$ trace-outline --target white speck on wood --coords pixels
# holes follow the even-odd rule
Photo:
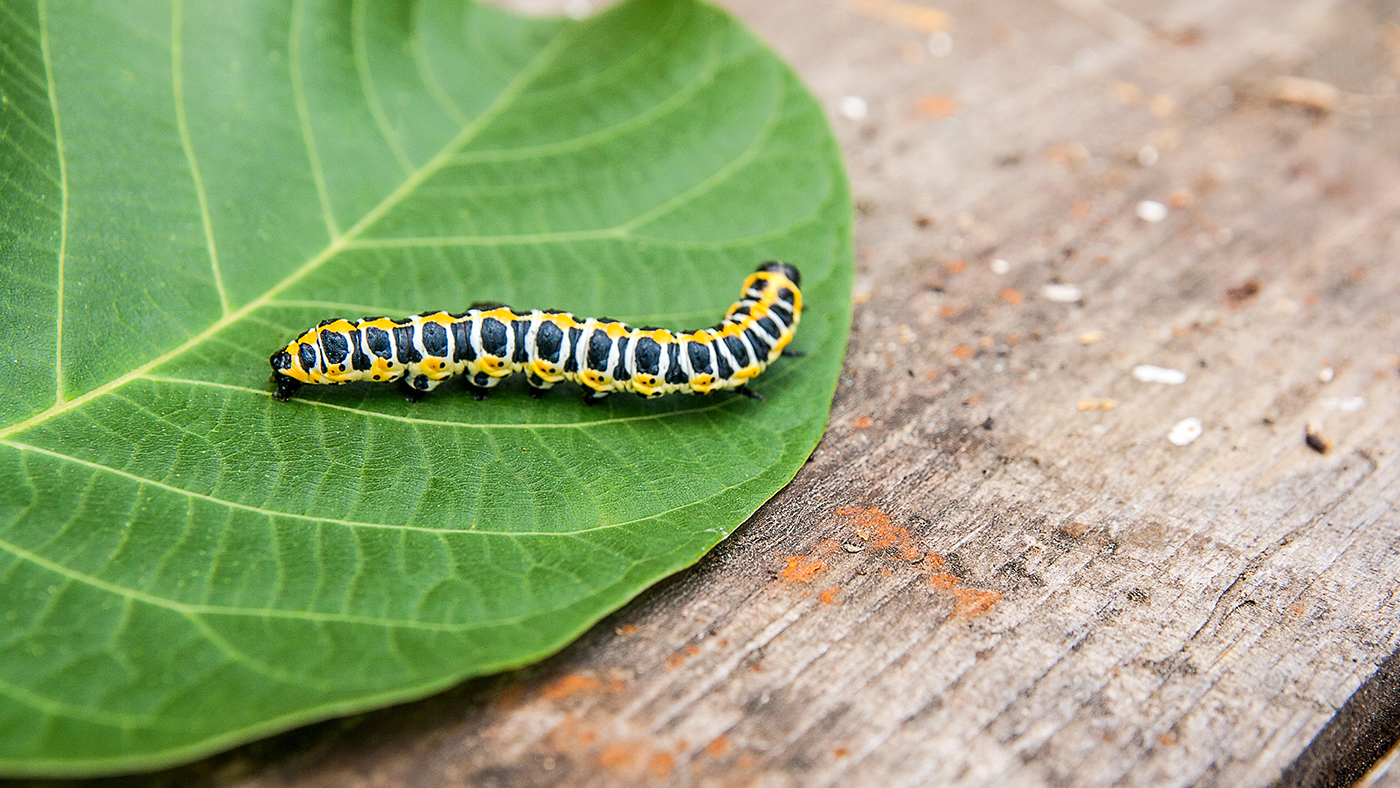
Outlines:
[[[858,121],[866,118],[868,114],[868,106],[866,101],[861,97],[852,95],[848,95],[841,98],[838,103],[838,112],[845,118]]]
[[[1333,411],[1350,412],[1354,412],[1358,411],[1366,405],[1366,398],[1358,396],[1353,396],[1349,397],[1329,397],[1321,399],[1321,404],[1324,409]]]
[[[1159,383],[1170,385],[1182,385],[1187,379],[1186,374],[1179,370],[1151,365],[1138,365],[1132,369],[1132,374],[1135,379],[1142,382]]]
[[[1046,284],[1042,290],[1042,295],[1048,300],[1063,303],[1073,303],[1082,299],[1083,293],[1079,286],[1071,284]]]
[[[1145,221],[1155,223],[1163,221],[1168,216],[1168,209],[1166,205],[1160,202],[1152,200],[1143,200],[1136,204],[1136,213],[1138,217]]]
[[[1168,435],[1168,439],[1174,446],[1186,446],[1198,439],[1203,433],[1203,423],[1198,417],[1189,417],[1180,421],[1173,426]]]

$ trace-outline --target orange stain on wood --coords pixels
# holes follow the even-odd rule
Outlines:
[[[638,631],[636,626],[629,623],[618,626],[615,630],[617,634],[625,636],[634,636]]]
[[[837,514],[849,518],[860,530],[872,532],[866,547],[875,549],[894,548],[899,557],[908,561],[919,561],[923,556],[923,551],[914,544],[907,528],[893,525],[888,515],[878,508],[841,507],[836,510]]]
[[[951,25],[951,18],[948,13],[899,0],[835,0],[840,4],[859,14],[919,33],[930,34],[945,30]]]
[[[833,757],[837,759],[841,759],[850,756],[850,749],[845,746],[838,746],[833,748],[831,752]]]
[[[921,115],[932,118],[944,118],[954,116],[957,110],[957,102],[955,97],[949,94],[930,94],[919,99],[917,105],[918,110]]]
[[[908,529],[892,524],[888,515],[877,507],[839,507],[835,513],[848,519],[868,549],[889,549],[902,561],[912,562],[918,572],[929,572],[928,583],[935,591],[948,594],[954,600],[954,616],[973,617],[988,614],[1003,597],[996,591],[972,588],[958,588],[959,579],[951,573],[935,571],[946,563],[942,556],[933,552],[924,552],[916,546]],[[821,592],[819,599],[826,604],[832,604],[841,590],[839,586],[832,586]],[[879,570],[881,577],[889,576],[893,573],[889,567],[882,566]]]
[[[542,692],[543,697],[553,700],[565,698],[578,693],[590,691],[596,689],[600,686],[600,681],[595,677],[578,674],[569,674],[564,676],[547,686]]]
[[[1191,192],[1183,190],[1175,190],[1167,195],[1167,204],[1172,208],[1179,210],[1183,210],[1191,207],[1195,202],[1195,197]]]
[[[510,709],[518,706],[524,695],[526,688],[523,683],[515,683],[508,687],[497,697],[495,702],[497,707],[501,709]]]
[[[559,751],[573,753],[588,749],[597,740],[597,734],[592,728],[582,724],[572,715],[566,715],[561,724],[547,734],[547,739],[550,746]]]
[[[679,653],[674,653],[667,656],[665,660],[665,667],[669,669],[676,669],[683,665],[686,659],[686,655]]]
[[[954,275],[962,273],[966,270],[967,264],[966,260],[962,259],[955,259],[944,266],[945,272],[951,275]]]
[[[647,767],[650,774],[654,779],[661,780],[669,776],[674,769],[676,764],[675,757],[668,753],[660,752],[652,755],[648,762]]]
[[[971,359],[975,354],[974,349],[966,345],[957,345],[954,350],[954,355],[960,359]]]
[[[871,427],[873,424],[873,419],[869,417],[863,416],[854,420],[853,425],[853,429],[859,430]]]
[[[699,646],[695,644],[691,644],[684,647],[684,652],[687,656],[692,657],[698,655],[701,650]]]
[[[816,546],[816,550],[821,553],[833,553],[842,549],[841,544],[837,541],[829,538],[825,538],[818,541]]]
[[[715,758],[721,757],[728,753],[730,746],[730,741],[726,735],[722,734],[713,739],[705,746],[704,751],[707,756]]]
[[[780,574],[781,578],[788,581],[807,582],[826,569],[826,564],[819,560],[795,555],[786,557],[787,564]]]
[[[1018,306],[1023,303],[1024,297],[1021,292],[1013,288],[1002,288],[998,293],[999,297],[1007,303],[1014,306]]]
[[[621,744],[617,744],[604,749],[598,756],[600,766],[611,769],[619,769],[629,767],[633,762],[633,754],[634,748]]]
[[[990,612],[995,605],[1002,597],[998,592],[979,589],[962,588],[949,591],[955,599],[955,614],[968,617],[984,615]]]

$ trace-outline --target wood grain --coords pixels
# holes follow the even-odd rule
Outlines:
[[[273,786],[793,786],[1322,785],[1357,779],[1394,739],[1394,676],[1377,671],[1400,651],[1400,320],[1400,27],[1396,2],[1193,0],[949,2],[951,47],[861,10],[859,4],[789,0],[725,0],[787,57],[832,111],[859,202],[857,316],[828,436],[798,479],[698,566],[656,587],[546,663],[401,707],[303,729],[181,770],[112,784]],[[1180,386],[1134,379],[1138,364],[1183,371]],[[1314,79],[1336,93],[1280,94],[1279,77]],[[1186,446],[1168,441],[1174,424],[1196,417],[1204,431]],[[864,98],[870,115],[855,121],[836,112],[843,95]],[[1138,218],[1143,199],[1168,207],[1160,223]],[[1379,700],[1337,714],[1363,685]]]
[[[1400,744],[1397,744],[1392,750],[1374,764],[1362,779],[1355,784],[1357,788],[1395,788],[1400,785]]]

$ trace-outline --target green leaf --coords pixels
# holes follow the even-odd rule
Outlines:
[[[822,434],[851,317],[851,205],[838,151],[818,105],[778,58],[721,11],[691,0],[634,0],[587,21],[525,19],[463,0],[406,3],[174,1],[82,5],[6,0],[0,6],[0,311],[6,374],[0,406],[0,773],[90,774],[159,767],[309,721],[427,694],[463,679],[547,656],[654,581],[694,562],[793,477]],[[793,345],[808,355],[780,361],[755,382],[766,403],[731,396],[614,399],[589,409],[560,389],[536,402],[516,382],[482,403],[451,386],[412,406],[389,386],[310,390],[287,405],[269,399],[267,356],[301,330],[328,316],[399,315],[487,300],[685,328],[715,323],[758,261],[778,258],[801,267],[807,309]]]

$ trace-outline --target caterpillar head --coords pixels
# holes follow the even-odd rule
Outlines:
[[[789,280],[795,285],[800,286],[801,275],[797,268],[791,264],[779,261],[769,261],[760,265],[757,270],[759,272],[768,272],[781,274]]]
[[[272,355],[269,359],[273,381],[278,386],[273,396],[280,401],[287,401],[302,384],[311,382],[319,361],[319,350],[314,332],[309,332]]]

